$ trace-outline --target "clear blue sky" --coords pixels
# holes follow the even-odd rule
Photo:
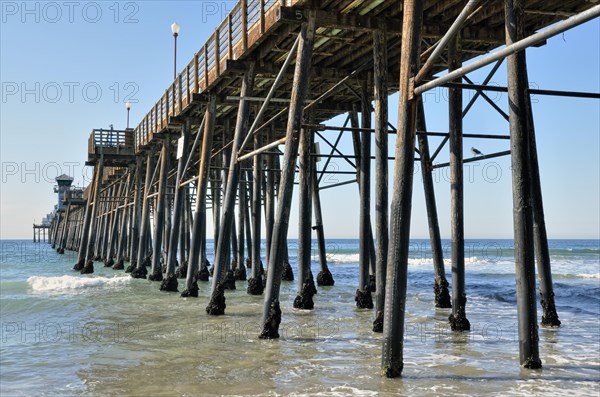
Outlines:
[[[173,1],[103,2],[23,2],[1,1],[0,79],[2,83],[0,151],[2,168],[0,222],[0,238],[31,238],[31,222],[38,221],[54,206],[53,178],[61,173],[71,173],[79,186],[92,174],[84,167],[88,136],[92,129],[113,125],[124,129],[126,120],[125,100],[132,100],[131,124],[135,126],[171,83],[173,47],[170,25],[176,20],[182,27],[178,43],[178,66],[185,66],[235,3],[230,1]],[[534,110],[548,233],[551,238],[598,238],[600,233],[600,100],[557,98],[535,96]],[[546,89],[600,92],[600,23],[597,19],[548,41],[545,46],[528,50],[529,77],[533,86]],[[468,238],[510,238],[512,234],[512,208],[510,166],[509,157],[474,164],[465,169],[465,233]],[[358,193],[356,184],[322,191],[326,237],[356,237],[358,233]],[[465,132],[503,134],[508,132],[508,124],[484,101],[478,101],[464,121]],[[428,127],[432,131],[447,131],[447,94],[444,89],[425,95]],[[413,201],[412,237],[426,237],[428,232],[420,174],[416,173]],[[449,235],[449,185],[445,170],[436,173],[436,193],[443,237]],[[477,141],[465,140],[465,156],[470,158],[469,147],[475,146],[485,153],[508,149],[508,142]],[[395,124],[397,117],[397,95],[390,98],[390,121]],[[494,84],[505,85],[506,72],[503,66],[493,79]],[[492,94],[499,106],[507,110],[506,94]],[[297,215],[292,213],[290,236],[296,236]],[[486,70],[470,75],[475,82],[482,82]],[[340,170],[349,170],[339,158],[333,166]],[[442,163],[448,159],[447,146],[437,159]],[[343,146],[349,154],[352,146],[348,140]],[[336,176],[331,179],[345,180],[347,176]],[[465,104],[472,92],[465,92]],[[393,138],[390,142],[390,154],[394,146]]]

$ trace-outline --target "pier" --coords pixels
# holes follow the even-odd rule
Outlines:
[[[529,89],[525,49],[600,16],[600,6],[591,1],[455,0],[445,1],[337,0],[240,0],[165,91],[134,129],[94,128],[89,136],[87,165],[93,168],[92,182],[85,189],[71,187],[72,177],[57,177],[59,204],[48,226],[34,225],[34,232],[47,229],[49,243],[60,253],[77,250],[75,270],[88,275],[99,264],[156,282],[157,289],[187,297],[198,297],[198,283],[211,282],[211,297],[204,308],[208,316],[226,313],[226,291],[247,284],[248,294],[265,295],[259,338],[276,340],[282,316],[279,291],[282,281],[293,280],[298,285],[294,309],[319,310],[314,298],[319,287],[335,287],[335,273],[327,265],[324,213],[319,192],[345,184],[357,184],[360,249],[355,300],[358,309],[373,310],[372,332],[383,332],[381,373],[388,377],[400,377],[403,367],[404,331],[414,164],[420,162],[428,218],[434,270],[432,306],[447,310],[452,331],[461,332],[470,328],[465,280],[464,164],[509,155],[511,160],[514,237],[520,365],[531,370],[542,366],[538,344],[538,326],[561,326],[555,306],[531,99],[531,94],[600,99],[599,93]],[[476,101],[487,101],[507,122],[507,134],[495,135],[463,132],[463,119]],[[448,131],[428,131],[422,94],[437,87],[448,88]],[[438,214],[432,172],[439,167],[449,167],[451,191],[450,214]],[[464,138],[506,140],[508,150],[465,158]],[[444,262],[439,225],[440,215],[451,218],[451,290]],[[295,275],[289,263],[287,239],[290,226],[298,229],[298,255]],[[389,123],[388,96],[399,93],[398,125]],[[504,62],[507,69],[507,87],[487,85]],[[508,113],[488,97],[492,91],[508,92]],[[475,85],[467,74],[492,64],[484,83]],[[327,168],[334,157],[352,166],[350,174]],[[317,240],[319,265],[313,272],[310,249],[313,233]],[[327,185],[322,183],[327,175],[346,175],[347,180]],[[214,263],[208,263],[206,239],[214,239]],[[443,149],[451,154],[448,164],[434,161]],[[289,225],[290,211],[299,211],[299,225]],[[340,141],[352,141],[353,153],[343,153]],[[467,104],[462,101],[464,89],[477,92]],[[394,155],[389,157],[388,139],[396,135]],[[346,115],[344,126],[332,125],[331,118]],[[214,235],[206,236],[208,216],[213,218]],[[443,138],[438,147],[429,147],[431,136]],[[325,131],[338,134],[333,143],[323,135]],[[261,234],[266,235],[266,251],[261,253]],[[537,314],[538,294],[543,311],[539,322]],[[295,189],[299,207],[291,209]]]

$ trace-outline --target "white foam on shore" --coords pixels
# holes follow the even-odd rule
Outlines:
[[[32,290],[35,292],[70,292],[78,290],[93,288],[112,287],[128,283],[132,278],[123,276],[107,277],[84,277],[64,275],[62,276],[47,277],[37,276],[28,277],[27,282]]]

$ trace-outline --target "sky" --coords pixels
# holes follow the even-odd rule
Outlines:
[[[131,126],[135,126],[160,97],[172,81],[173,65],[173,38],[169,26],[176,21],[182,26],[178,41],[178,70],[185,66],[235,4],[231,1],[81,1],[63,2],[31,1],[0,1],[0,80],[2,85],[0,103],[0,239],[32,238],[31,223],[40,221],[55,206],[54,177],[64,173],[75,177],[74,185],[81,186],[88,183],[92,173],[91,167],[85,167],[88,137],[93,128],[124,128],[126,123],[125,101],[132,101]],[[600,238],[600,100],[594,99],[559,98],[537,95],[532,97],[547,230],[550,238]],[[530,84],[536,88],[600,93],[600,21],[596,19],[549,40],[546,45],[527,50]],[[510,158],[506,157],[465,164],[465,234],[467,238],[511,238],[513,232]],[[358,186],[350,185],[321,191],[326,238],[356,238],[358,234]],[[508,134],[508,123],[485,102],[479,99],[464,120],[464,133]],[[437,89],[424,95],[428,130],[448,132],[447,89]],[[419,163],[415,163],[411,238],[427,238],[428,229]],[[435,171],[434,178],[442,237],[450,235],[450,194],[448,167]],[[469,150],[473,145],[486,154],[509,149],[508,141],[464,139],[465,158],[471,157]],[[290,224],[289,237],[297,236],[297,200],[295,196]],[[389,103],[390,123],[397,124],[397,95],[392,95]],[[506,68],[503,64],[492,80],[494,85],[506,86]],[[331,175],[322,181],[322,187],[349,179],[348,175]],[[507,110],[507,94],[489,93],[501,109]],[[474,82],[482,82],[487,74],[489,67],[468,75]],[[329,167],[342,171],[352,170],[343,160],[335,159]],[[351,153],[351,142],[345,137],[340,144],[345,153]],[[441,151],[437,161],[448,161],[448,146]],[[473,96],[473,91],[464,91],[464,103]],[[389,153],[393,155],[395,140],[391,136]],[[327,139],[335,140],[335,132],[325,132]],[[430,138],[432,151],[440,139]],[[338,117],[329,124],[343,123],[343,117]],[[327,145],[321,142],[321,152],[327,151]],[[371,199],[374,214],[374,192]],[[390,161],[390,176],[394,170]]]

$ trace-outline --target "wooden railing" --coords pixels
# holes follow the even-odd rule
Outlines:
[[[117,149],[133,149],[134,145],[133,136],[134,132],[132,129],[124,130],[116,130],[94,129],[90,135],[88,142],[88,154],[99,154],[98,148]]]
[[[63,201],[76,200],[82,200],[84,197],[84,189],[79,187],[70,187],[69,189],[64,192],[64,197]]]
[[[293,0],[239,0],[237,4],[218,27],[208,40],[167,89],[164,94],[146,115],[135,129],[135,148],[136,152],[151,141],[154,134],[166,128],[170,117],[179,115],[192,101],[193,94],[198,94],[206,91],[225,70],[227,60],[237,60],[245,53],[249,46],[249,42],[255,42],[265,32],[267,17],[275,5],[285,5]]]

